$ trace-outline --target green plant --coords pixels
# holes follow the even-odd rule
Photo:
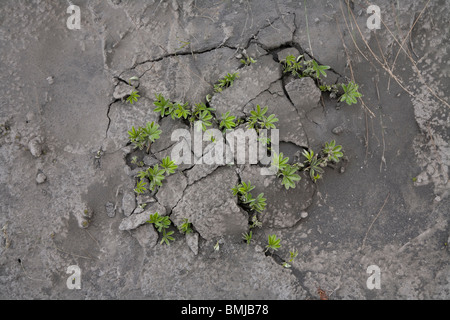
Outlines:
[[[223,79],[220,79],[218,84],[214,85],[214,89],[216,93],[222,92],[224,88],[227,88],[233,86],[235,80],[239,78],[239,74],[236,72],[232,74],[228,73]]]
[[[256,187],[251,185],[251,181],[247,183],[243,182],[242,183],[232,188],[233,195],[235,196],[237,195],[240,202],[248,206],[252,210],[261,213],[265,210],[266,206],[266,198],[264,198],[264,193],[260,193],[255,199],[250,192]]]
[[[336,144],[335,140],[325,144],[325,149],[324,147],[323,151],[326,156],[326,161],[338,163],[343,156],[343,153],[341,152],[342,148],[342,146],[338,145],[337,147]]]
[[[247,243],[248,246],[251,243],[252,239],[252,231],[247,232],[249,233],[244,233],[243,236],[243,241],[244,239]]]
[[[280,62],[285,65],[284,66],[284,73],[290,73],[295,76],[299,76],[302,77],[303,75],[303,67],[302,63],[303,55],[300,55],[300,56],[296,58],[296,57],[292,55],[288,55],[288,56]]]
[[[156,107],[154,110],[154,112],[160,113],[162,118],[163,117],[164,117],[171,114],[172,113],[174,108],[173,103],[160,94],[155,94],[156,99],[157,100],[153,102]]]
[[[261,228],[262,226],[262,222],[259,221],[256,215],[254,215],[251,220],[252,224],[250,225],[250,229],[257,228],[255,227]]]
[[[301,177],[297,174],[296,173],[299,169],[295,167],[290,165],[287,165],[278,175],[283,176],[282,183],[288,191],[290,187],[291,188],[295,188],[296,184],[295,183],[300,181]]]
[[[160,244],[163,244],[165,242],[169,247],[170,245],[170,241],[175,241],[175,239],[170,235],[174,234],[174,231],[165,232],[167,231],[164,228],[163,232],[163,236],[161,241]]]
[[[325,71],[326,70],[330,69],[330,66],[323,65],[319,65],[316,61],[312,59],[312,60],[305,61],[304,64],[306,68],[303,73],[303,76],[308,76],[320,80],[322,74],[326,78],[328,76],[327,75]]]
[[[272,157],[272,161],[271,166],[275,167],[276,168],[278,172],[284,170],[287,166],[289,159],[288,157],[285,158],[283,153],[278,154],[275,152],[274,152]]]
[[[199,113],[198,118],[196,123],[197,127],[198,130],[203,129],[201,130],[206,131],[208,126],[209,127],[212,126],[211,120],[213,117],[210,112],[206,111],[201,112],[203,113]]]
[[[268,244],[266,247],[266,252],[270,249],[275,251],[281,248],[281,239],[277,239],[276,235],[269,235],[268,238]]]
[[[246,66],[248,66],[249,65],[257,62],[256,60],[248,56],[244,59],[241,59],[240,62]]]
[[[317,153],[316,155],[313,150],[310,151],[304,150],[303,154],[306,158],[307,167],[306,165],[305,167],[305,171],[309,171],[311,179],[315,182],[322,177],[319,175],[324,173],[324,169],[322,168],[326,165],[326,161],[325,163],[322,158],[318,158],[318,157]]]
[[[175,164],[174,161],[171,160],[169,156],[162,160],[162,166],[161,164],[162,169],[166,175],[169,175],[175,173],[175,171],[178,167],[179,166]]]
[[[230,111],[229,111],[224,114],[222,114],[222,119],[220,123],[220,129],[224,128],[225,130],[232,129],[236,127],[236,122],[235,124],[236,117],[230,115]]]
[[[148,190],[145,188],[147,184],[145,181],[141,180],[139,182],[138,180],[137,187],[133,190],[138,194],[142,194],[146,192]]]
[[[273,114],[272,114],[267,117],[266,118],[266,114],[268,111],[268,107],[266,106],[265,108],[261,109],[260,105],[257,105],[256,110],[252,110],[250,113],[250,117],[248,119],[248,128],[251,129],[276,129],[275,123],[279,121],[279,119]]]
[[[291,267],[290,263],[292,263],[298,255],[298,250],[293,249],[293,250],[290,251],[290,258],[288,262],[284,262],[282,267],[289,268]]]
[[[147,146],[147,153],[151,152],[150,151],[151,144],[160,138],[161,130],[159,130],[159,125],[152,122],[147,124],[145,127],[139,127],[137,130],[133,125],[132,129],[128,132],[130,140],[134,145],[135,148],[142,150]]]
[[[187,119],[191,114],[191,112],[188,107],[188,103],[183,104],[177,103],[173,106],[171,114],[172,119],[176,119],[175,118],[179,119],[184,118],[182,119]]]
[[[185,234],[189,234],[193,232],[192,228],[192,224],[190,223],[188,219],[183,219],[182,222],[183,222],[178,228],[181,233]]]
[[[130,94],[127,99],[127,103],[128,101],[130,104],[134,104],[133,103],[138,101],[138,98],[140,98],[139,92],[135,90],[133,90]]]
[[[352,81],[347,84],[348,85],[342,84],[343,91],[344,89],[344,93],[340,98],[340,102],[344,101],[349,105],[356,104],[357,102],[357,98],[362,97],[362,94],[358,92],[359,86],[359,85]]]
[[[162,232],[163,229],[168,229],[171,223],[170,218],[167,216],[160,216],[158,212],[154,213],[156,214],[150,215],[150,219],[146,222],[154,225],[158,232]]]
[[[138,157],[136,156],[135,155],[132,159],[131,163],[137,165],[138,167],[142,167],[144,166],[144,162],[142,161],[138,161]]]
[[[155,191],[156,186],[162,186],[162,182],[165,178],[164,173],[165,175],[166,170],[164,169],[160,169],[158,164],[157,164],[152,168],[150,167],[147,171],[147,178],[149,179],[150,183],[149,187],[151,191]]]

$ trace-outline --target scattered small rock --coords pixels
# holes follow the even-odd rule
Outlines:
[[[186,240],[187,244],[194,254],[194,255],[198,255],[198,248],[199,234],[197,233],[189,233],[191,234],[186,234]]]
[[[153,166],[157,164],[159,164],[159,160],[154,157],[150,156],[145,156],[143,160],[144,164],[147,166]]]
[[[263,252],[264,250],[260,245],[256,245],[255,247],[255,251],[258,252]]]
[[[434,201],[439,202],[441,201],[441,197],[440,196],[436,196],[434,200]]]
[[[308,217],[308,213],[305,211],[301,213],[301,218],[304,219]]]
[[[105,205],[107,215],[109,216],[107,217],[114,218],[116,213],[115,209],[115,205],[113,203],[109,202]]]
[[[134,193],[130,191],[124,191],[123,197],[122,200],[122,208],[124,215],[128,217],[132,214],[136,207],[136,199]]]
[[[333,134],[338,135],[342,134],[344,131],[344,130],[343,126],[339,126],[335,128],[332,131]]]
[[[157,243],[159,235],[153,226],[154,225],[148,224],[146,224],[134,230],[132,230],[132,234],[143,248],[153,248]]]
[[[42,154],[42,150],[41,139],[38,137],[33,139],[29,142],[29,149],[32,155],[37,158],[41,156]]]
[[[46,80],[48,81],[49,85],[52,85],[54,82],[54,77],[52,76],[48,76]]]
[[[47,177],[44,173],[40,172],[42,173],[38,173],[36,178],[36,182],[39,184],[43,184],[47,179]]]

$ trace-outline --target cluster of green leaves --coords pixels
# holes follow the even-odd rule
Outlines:
[[[330,69],[330,67],[325,65],[319,65],[314,59],[310,60],[305,60],[303,54],[296,58],[294,55],[289,55],[284,59],[280,62],[284,65],[284,73],[290,73],[295,76],[304,77],[311,77],[320,80],[322,76],[326,77],[327,75],[325,71],[326,70]]]
[[[135,102],[137,102],[140,97],[139,92],[135,89],[137,88],[133,87],[133,90],[127,98],[126,101],[132,104]],[[136,77],[131,77],[128,81],[128,83],[131,87],[131,82],[133,81],[137,81],[140,79]]]
[[[142,171],[138,172],[137,177],[140,179],[135,190],[136,193],[141,194],[148,190],[144,187],[146,187],[147,183],[144,179],[148,179],[149,183],[149,187],[151,191],[155,191],[156,187],[162,186],[162,183],[166,176],[173,174],[178,167],[170,158],[171,157],[167,157],[162,160],[161,169],[159,164]]]
[[[185,234],[189,234],[193,232],[192,226],[192,222],[191,224],[188,219],[183,219],[182,222],[182,224],[178,226],[178,230],[182,233]]]
[[[275,251],[281,248],[281,239],[277,239],[276,235],[269,235],[268,238],[268,244],[266,247],[266,253],[269,249]]]
[[[274,152],[272,156],[271,166],[276,172],[278,177],[282,177],[282,184],[285,186],[286,190],[296,187],[296,183],[300,181],[301,177],[297,173],[299,170],[308,171],[311,178],[314,182],[321,179],[324,169],[330,162],[334,163],[338,163],[343,156],[342,150],[342,146],[336,144],[334,140],[327,143],[320,154],[316,154],[313,150],[304,150],[303,155],[306,159],[303,163],[295,163],[292,165],[288,164],[290,158],[284,157],[283,153],[278,154]]]
[[[352,81],[350,81],[347,85],[343,84],[342,85],[343,91],[344,89],[344,94],[340,97],[340,101],[344,101],[349,105],[356,104],[357,102],[357,98],[362,97],[362,94],[358,92],[359,86],[359,85]]]
[[[293,249],[288,253],[290,253],[290,257],[288,261],[283,263],[283,267],[288,268],[292,267],[291,266],[290,262],[291,263],[292,263],[298,255],[298,250],[294,249]]]
[[[161,117],[169,116],[170,115],[172,119],[188,119],[191,114],[190,108],[188,103],[174,103],[167,99],[161,94],[156,94],[154,104],[156,107],[154,110],[154,112],[160,113]]]
[[[321,78],[327,76],[326,71],[330,69],[330,67],[325,65],[319,65],[314,59],[310,60],[305,60],[303,54],[296,58],[294,55],[290,55],[281,61],[284,67],[284,73],[290,73],[295,76],[304,77],[311,77],[317,80],[319,87],[322,92],[330,92],[332,97],[336,96],[338,92],[338,85],[328,85],[322,83]],[[343,101],[350,105],[357,103],[357,98],[362,97],[362,94],[358,91],[359,85],[352,81],[347,84],[340,84],[345,93],[338,100]]]
[[[236,72],[231,74],[229,73],[222,79],[219,80],[218,84],[214,85],[214,89],[216,93],[222,92],[223,90],[224,89],[233,86],[235,80],[239,78],[239,74]]]
[[[245,59],[241,59],[240,62],[246,66],[250,65],[251,64],[256,63],[257,61],[251,57],[247,56]]]
[[[266,203],[267,198],[264,198],[264,193],[260,193],[255,199],[250,192],[256,187],[251,185],[251,181],[247,183],[243,182],[242,183],[232,188],[233,195],[238,197],[240,202],[248,206],[252,210],[258,213],[262,213],[265,209],[267,204]]]
[[[248,246],[251,243],[253,234],[252,231],[247,232],[249,233],[245,233],[241,236],[243,236],[243,240],[245,240]]]
[[[199,103],[195,105],[195,106],[190,119],[191,122],[196,124],[196,126],[197,130],[201,130],[206,131],[208,127],[212,127],[212,122],[214,118],[212,112],[215,111],[214,109],[209,107],[203,103]]]
[[[133,144],[135,148],[142,150],[147,146],[147,153],[149,153],[151,144],[160,138],[161,130],[159,130],[159,125],[153,122],[150,123],[146,123],[148,124],[144,127],[138,127],[138,130],[133,126],[131,130],[128,132],[130,140]]]
[[[249,118],[248,119],[248,128],[251,129],[257,129],[255,130],[264,129],[276,129],[275,123],[279,121],[279,119],[273,114],[266,116],[266,115],[268,111],[268,107],[261,109],[260,105],[257,105],[256,110],[251,111],[250,114],[251,114]]]
[[[144,162],[143,161],[139,161],[137,156],[134,156],[132,159],[131,163],[137,165],[138,167],[142,167],[144,166]]]
[[[160,216],[158,212],[154,213],[156,214],[150,215],[150,219],[146,222],[152,224],[153,224],[156,229],[159,233],[163,233],[162,239],[160,243],[161,244],[166,243],[169,247],[170,245],[170,241],[174,241],[175,240],[172,236],[174,233],[174,231],[166,231],[170,226],[171,225],[171,221],[169,217],[167,216]]]
[[[283,153],[278,154],[274,153],[272,159],[272,164],[271,162],[272,167],[276,168],[278,177],[283,177],[282,183],[288,191],[290,187],[291,188],[296,188],[296,182],[300,182],[301,178],[297,173],[298,169],[299,170],[298,166],[292,166],[288,164],[289,160],[289,157],[284,157]]]

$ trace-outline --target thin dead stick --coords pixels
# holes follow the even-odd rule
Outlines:
[[[386,204],[390,196],[390,194],[389,192],[382,206],[374,220],[372,222],[367,231],[363,240],[363,241],[362,245],[361,250],[365,247],[365,244],[368,234],[370,231],[373,225],[380,215]]]
[[[19,260],[19,262],[24,273],[27,278],[33,281],[39,281],[44,282],[42,281],[47,281],[49,280],[39,279],[35,279],[29,276],[25,270],[25,268],[24,268],[22,260]]]
[[[401,50],[405,53],[410,60],[414,70],[417,74],[423,84],[432,95],[446,106],[450,108],[450,104],[439,96],[426,82],[416,63],[409,52],[404,48],[404,43],[400,43],[392,32],[386,25],[382,19],[381,21],[385,27],[399,45]],[[356,24],[359,33],[366,46],[369,50],[375,59],[382,67],[397,83],[401,88],[411,96],[415,98],[424,103],[427,103],[422,99],[417,97],[409,90],[404,86],[402,81],[393,73],[393,68],[391,68],[387,65],[384,65],[380,60],[373,52],[371,48],[363,36],[358,24]],[[414,25],[413,26],[410,31],[407,35],[406,39],[410,35]],[[354,14],[350,11],[353,18],[356,21]],[[346,0],[348,5],[349,5],[348,0]],[[417,23],[417,18],[414,24]]]

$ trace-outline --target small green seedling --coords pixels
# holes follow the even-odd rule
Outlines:
[[[183,104],[177,103],[173,106],[173,112],[172,110],[171,115],[172,119],[178,118],[176,119],[182,119],[180,118],[187,119],[191,114],[191,110],[190,112],[188,103]]]
[[[248,246],[251,243],[252,239],[252,231],[249,231],[249,233],[244,233],[243,236],[243,241],[244,239],[247,243]]]
[[[268,244],[266,247],[266,252],[270,249],[275,251],[281,248],[281,239],[277,239],[276,235],[269,235],[268,238]]]
[[[261,109],[260,105],[257,105],[256,110],[254,110],[250,112],[250,116],[248,119],[248,129],[257,129],[255,130],[264,129],[276,129],[275,123],[279,121],[279,119],[273,114],[272,114],[267,117],[266,116],[267,111],[268,113],[268,108],[267,106],[262,109]]]
[[[169,156],[162,160],[162,164],[161,166],[164,171],[164,174],[169,175],[175,173],[175,171],[178,167],[178,165],[176,165],[174,161],[171,160]]]
[[[127,99],[127,103],[128,101],[131,105],[135,102],[137,102],[140,97],[139,92],[135,90],[133,90],[130,94]]]
[[[231,116],[230,114],[231,112],[229,111],[224,114],[222,114],[222,119],[220,123],[220,129],[229,130],[230,130],[236,127],[236,121],[235,123],[236,118],[235,116]]]
[[[356,104],[357,102],[357,98],[362,97],[362,94],[358,92],[359,86],[359,85],[352,81],[347,84],[348,85],[342,84],[343,91],[344,89],[344,93],[340,98],[340,102],[344,101],[349,105]]]
[[[160,113],[161,117],[164,117],[169,115],[173,112],[174,108],[174,107],[173,103],[160,94],[155,94],[156,99],[157,100],[153,102],[156,107],[153,112]]]
[[[319,160],[317,153],[316,155],[313,150],[310,151],[304,150],[303,155],[306,157],[307,161],[306,159],[307,166],[305,166],[305,171],[309,171],[311,179],[315,182],[322,177],[320,174],[324,173],[323,167],[327,164],[320,158]]]
[[[298,174],[295,173],[299,170],[295,167],[290,165],[287,165],[285,169],[284,169],[278,174],[283,177],[282,183],[288,191],[290,187],[291,188],[295,188],[296,186],[296,182],[300,182],[301,178]]]
[[[293,249],[293,250],[290,251],[290,258],[288,262],[284,262],[282,267],[289,268],[291,267],[290,263],[292,263],[298,255],[298,250]]]
[[[133,126],[130,132],[129,130],[128,132],[130,140],[134,145],[135,148],[142,150],[147,146],[147,153],[151,152],[150,151],[151,144],[160,138],[161,130],[159,130],[159,125],[154,122],[147,123],[146,127],[140,127],[137,129]]]
[[[241,59],[240,62],[246,66],[250,66],[249,65],[257,62],[256,60],[251,57],[247,56],[249,57],[246,57],[246,59]]]
[[[193,232],[192,225],[189,221],[188,219],[183,219],[182,222],[183,222],[178,228],[180,232],[187,235]]]
[[[162,232],[163,229],[168,229],[171,223],[170,218],[167,216],[160,216],[158,212],[154,213],[156,214],[150,215],[150,219],[146,222],[154,225],[158,232]]]
[[[146,192],[147,190],[146,185],[148,184],[145,181],[141,180],[137,183],[137,187],[133,190],[138,194],[142,194]]]
[[[302,63],[303,55],[300,55],[300,56],[296,58],[296,57],[292,55],[288,55],[286,58],[281,61],[281,62],[284,66],[284,73],[290,73],[295,76],[299,76],[302,77],[303,75],[303,65]]]
[[[261,213],[265,210],[266,206],[266,198],[264,198],[264,193],[260,193],[255,199],[250,192],[256,187],[251,185],[251,181],[247,183],[243,182],[242,183],[232,188],[233,195],[238,197],[242,204],[248,205],[251,210]]]
[[[162,182],[165,178],[164,173],[165,175],[166,170],[164,169],[160,169],[158,164],[156,164],[153,168],[149,168],[147,171],[147,178],[149,179],[150,183],[149,187],[151,191],[155,191],[155,190],[157,186],[161,187],[162,186]]]
[[[233,86],[235,80],[239,78],[239,74],[236,72],[232,74],[228,73],[223,79],[220,79],[218,84],[214,85],[214,91],[218,93],[223,91],[223,89]]]
[[[136,156],[135,155],[132,159],[131,163],[137,165],[138,167],[142,167],[144,166],[144,162],[142,161],[138,161],[138,157]]]
[[[161,241],[160,244],[166,243],[166,245],[170,246],[170,241],[175,241],[175,239],[170,235],[174,234],[174,231],[165,232],[167,231],[165,230],[163,230],[163,236]]]
[[[327,77],[327,75],[325,71],[326,70],[330,69],[330,66],[323,65],[319,65],[315,60],[309,60],[304,62],[304,64],[306,68],[303,73],[303,76],[307,76],[320,80],[321,76]]]
[[[323,151],[326,156],[326,161],[331,162],[338,163],[343,156],[343,153],[341,152],[342,148],[342,146],[338,145],[337,147],[336,144],[335,140],[325,144],[325,149],[324,147]]]
[[[259,221],[256,215],[255,214],[252,218],[251,222],[250,229],[259,228],[263,227],[262,226],[262,222]]]

